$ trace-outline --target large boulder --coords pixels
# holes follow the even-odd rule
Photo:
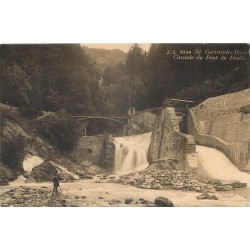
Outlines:
[[[58,172],[57,168],[48,161],[44,161],[43,163],[38,166],[34,167],[32,170],[30,177],[34,179],[38,182],[52,181],[54,176],[55,176]]]
[[[155,200],[155,205],[158,207],[174,207],[174,205],[172,201],[167,198],[163,197],[157,197]]]

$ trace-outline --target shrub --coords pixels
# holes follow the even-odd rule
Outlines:
[[[42,136],[49,140],[55,146],[62,151],[69,151],[73,149],[73,148],[77,143],[80,136],[80,132],[79,125],[76,121],[74,121],[72,117],[64,111],[57,112],[59,113],[49,112],[45,113],[42,117],[39,117],[37,121],[38,127],[38,129]]]

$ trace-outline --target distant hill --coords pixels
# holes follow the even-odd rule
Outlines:
[[[96,65],[96,66],[101,72],[102,74],[108,67],[112,68],[120,63],[126,62],[125,61],[127,55],[128,54],[119,49],[108,50],[104,49],[94,48],[89,48],[85,46],[83,48],[85,49],[86,53],[93,61]]]

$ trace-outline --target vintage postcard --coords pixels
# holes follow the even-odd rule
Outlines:
[[[249,44],[201,44],[197,43],[187,44],[154,43],[150,44],[108,44],[0,44],[0,73],[1,89],[0,112],[1,116],[0,181],[0,207],[178,207],[241,207],[250,206],[250,121]]]

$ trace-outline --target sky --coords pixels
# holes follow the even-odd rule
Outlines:
[[[82,44],[90,48],[97,48],[110,49],[120,49],[125,52],[128,52],[132,44],[126,43],[94,43],[85,43],[87,44]],[[148,51],[150,44],[148,43],[139,43],[141,48]]]

